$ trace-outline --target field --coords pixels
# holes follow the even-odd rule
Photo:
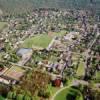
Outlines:
[[[85,72],[84,63],[81,61],[78,68],[76,73],[78,77],[79,76],[84,76]]]
[[[46,48],[49,44],[54,36],[61,36],[65,34],[65,31],[62,31],[58,33],[42,34],[38,35],[34,37],[26,39],[24,42],[23,47],[26,48],[30,48],[37,47],[42,48]]]
[[[7,23],[5,22],[0,22],[0,30],[1,30],[7,26]]]
[[[51,42],[52,38],[45,34],[46,35],[38,35],[34,37],[27,39],[25,41],[23,45],[23,47],[28,48],[32,48],[34,46],[46,48],[50,42]]]

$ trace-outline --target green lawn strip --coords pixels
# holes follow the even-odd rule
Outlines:
[[[52,87],[51,90],[51,95],[55,95],[53,94],[55,93],[61,88],[57,87]]]
[[[2,55],[0,53],[0,60],[2,60]]]
[[[78,76],[84,76],[85,73],[84,62],[81,61],[78,67],[76,74]]]
[[[81,93],[79,93],[81,92],[76,89],[71,88],[67,88],[63,90],[59,93],[58,93],[54,99],[55,100],[67,100],[66,97],[70,95],[72,96],[76,96],[77,93],[78,95],[77,100],[83,100],[83,97]]]
[[[49,59],[51,61],[56,62],[57,61],[57,57],[52,55]]]
[[[58,94],[56,96],[54,100],[66,100],[66,97],[68,90],[66,89],[62,91]]]
[[[73,52],[72,60],[73,59],[75,61],[77,61],[80,56],[80,54],[78,53]]]
[[[6,54],[4,52],[0,52],[0,60],[4,59],[3,58],[3,54],[4,55]]]
[[[6,22],[0,22],[0,31],[1,29],[2,31],[3,27],[4,29],[7,24]]]
[[[63,36],[66,32],[67,31],[63,30],[60,32],[56,32],[55,31],[54,36]]]
[[[99,79],[100,81],[100,71],[96,71],[96,76],[95,74],[96,79]]]

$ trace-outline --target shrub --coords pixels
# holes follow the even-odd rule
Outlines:
[[[38,94],[38,96],[46,98],[49,98],[50,96],[50,92],[45,90],[40,90]]]

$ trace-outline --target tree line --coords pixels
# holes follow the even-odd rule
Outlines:
[[[74,9],[75,8],[79,9],[84,8],[89,8],[87,7],[91,4],[91,0],[0,0],[0,8],[4,13],[9,14],[15,15],[18,14],[26,13],[31,11],[36,8],[59,8],[57,9],[66,8],[70,8]],[[98,0],[95,0],[95,4],[97,4],[96,7],[99,8]]]

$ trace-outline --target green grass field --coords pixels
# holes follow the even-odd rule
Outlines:
[[[77,90],[72,88],[67,88],[65,89],[59,93],[58,93],[54,99],[54,100],[73,100],[69,97],[72,96],[77,96],[76,99],[77,100],[83,100],[82,93],[81,95],[80,91]],[[68,98],[69,98],[70,99],[68,99]]]
[[[0,22],[0,30],[1,30],[6,27],[7,23],[5,22]]]
[[[95,78],[99,80],[100,78],[100,72],[98,71],[97,70],[95,77]]]
[[[79,76],[84,76],[85,72],[84,63],[81,61],[78,68],[76,73],[78,77]]]
[[[49,44],[54,36],[61,36],[65,34],[65,31],[63,31],[56,33],[52,33],[51,36],[50,36],[46,34],[41,34],[31,38],[26,39],[23,44],[22,46],[25,48],[39,47],[40,48],[46,48]]]
[[[26,39],[23,45],[23,47],[28,48],[32,48],[34,46],[45,48],[48,46],[52,39],[52,38],[45,34],[46,35],[42,34],[44,35],[38,35],[34,37]]]

